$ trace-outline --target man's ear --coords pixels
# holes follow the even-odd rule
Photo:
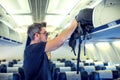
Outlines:
[[[34,37],[39,37],[39,33],[35,33]]]

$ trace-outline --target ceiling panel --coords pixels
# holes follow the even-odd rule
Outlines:
[[[16,23],[18,23],[19,26],[24,25],[29,25],[33,23],[32,18],[32,16],[30,15],[15,15],[13,16],[12,16]]]
[[[66,15],[69,14],[69,13],[78,2],[79,1],[81,0],[50,0],[48,7],[47,14],[62,14]]]
[[[42,22],[44,20],[47,7],[48,3],[49,0],[28,0],[29,2],[30,7],[33,18],[33,21],[36,22]]]
[[[0,3],[7,11],[13,18],[17,23],[18,25],[22,27],[23,26],[32,24],[34,22],[40,22],[44,21],[47,22],[48,28],[49,26],[49,31],[52,31],[50,32],[57,30],[61,29],[60,28],[64,29],[65,28],[69,25],[69,23],[72,19],[70,18],[74,18],[77,13],[78,13],[80,9],[84,8],[87,4],[93,1],[99,1],[97,0],[0,0]],[[53,29],[50,28],[52,27]]]
[[[28,0],[0,0],[0,4],[4,7],[7,12],[8,13],[12,16],[15,21],[19,26],[28,25],[33,23],[31,15],[31,12],[29,7]]]
[[[63,19],[64,21],[65,16],[61,15],[53,15],[55,16],[51,15],[46,15],[45,20],[46,23],[47,21],[47,25],[52,25],[58,27],[59,27],[59,26],[62,21]]]
[[[8,13],[12,14],[25,13],[30,13],[29,5],[28,4],[28,0],[0,0],[0,4],[6,9]]]

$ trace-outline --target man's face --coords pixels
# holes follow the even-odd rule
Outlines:
[[[40,33],[39,31],[39,35],[40,41],[45,42],[47,41],[47,38],[48,34],[46,30],[46,27],[42,27]]]

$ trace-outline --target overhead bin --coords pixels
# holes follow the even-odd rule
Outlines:
[[[99,41],[97,40],[102,41],[107,41],[105,40],[109,41],[113,41],[115,39],[120,39],[120,33],[119,35],[120,31],[120,19],[115,21],[114,21],[104,25],[98,27],[94,29],[90,35],[91,35],[91,39],[88,41],[92,40],[90,41]]]
[[[7,13],[1,5],[0,6],[0,45],[10,45],[8,44],[13,45],[22,44],[21,39],[19,33],[14,30],[13,28],[18,26],[17,25],[10,15],[8,14]]]
[[[120,30],[120,1],[118,0],[104,0],[94,8],[93,13],[93,23],[94,29],[92,30],[91,41],[105,40],[120,39],[120,34],[119,36]]]
[[[20,39],[20,35],[15,31],[9,28],[9,38],[12,40],[18,41],[19,43]]]
[[[98,27],[111,22],[114,21],[118,20],[119,18],[120,20],[120,1],[118,0],[104,0],[94,8],[93,13],[93,23],[94,27]]]
[[[5,15],[6,13],[5,9],[0,5],[0,18],[1,16],[1,15]]]
[[[4,46],[7,45],[7,46],[10,45],[17,45],[22,44],[20,37],[20,35],[15,31],[2,22],[0,20],[0,45]]]
[[[5,24],[0,21],[0,36],[5,36],[3,37],[9,38],[9,29]]]

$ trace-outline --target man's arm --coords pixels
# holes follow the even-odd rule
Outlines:
[[[53,51],[54,50],[58,48],[63,45],[65,41],[69,38],[76,28],[77,26],[77,21],[74,19],[69,27],[66,29],[59,35],[53,39],[47,42],[46,45],[45,52]]]

